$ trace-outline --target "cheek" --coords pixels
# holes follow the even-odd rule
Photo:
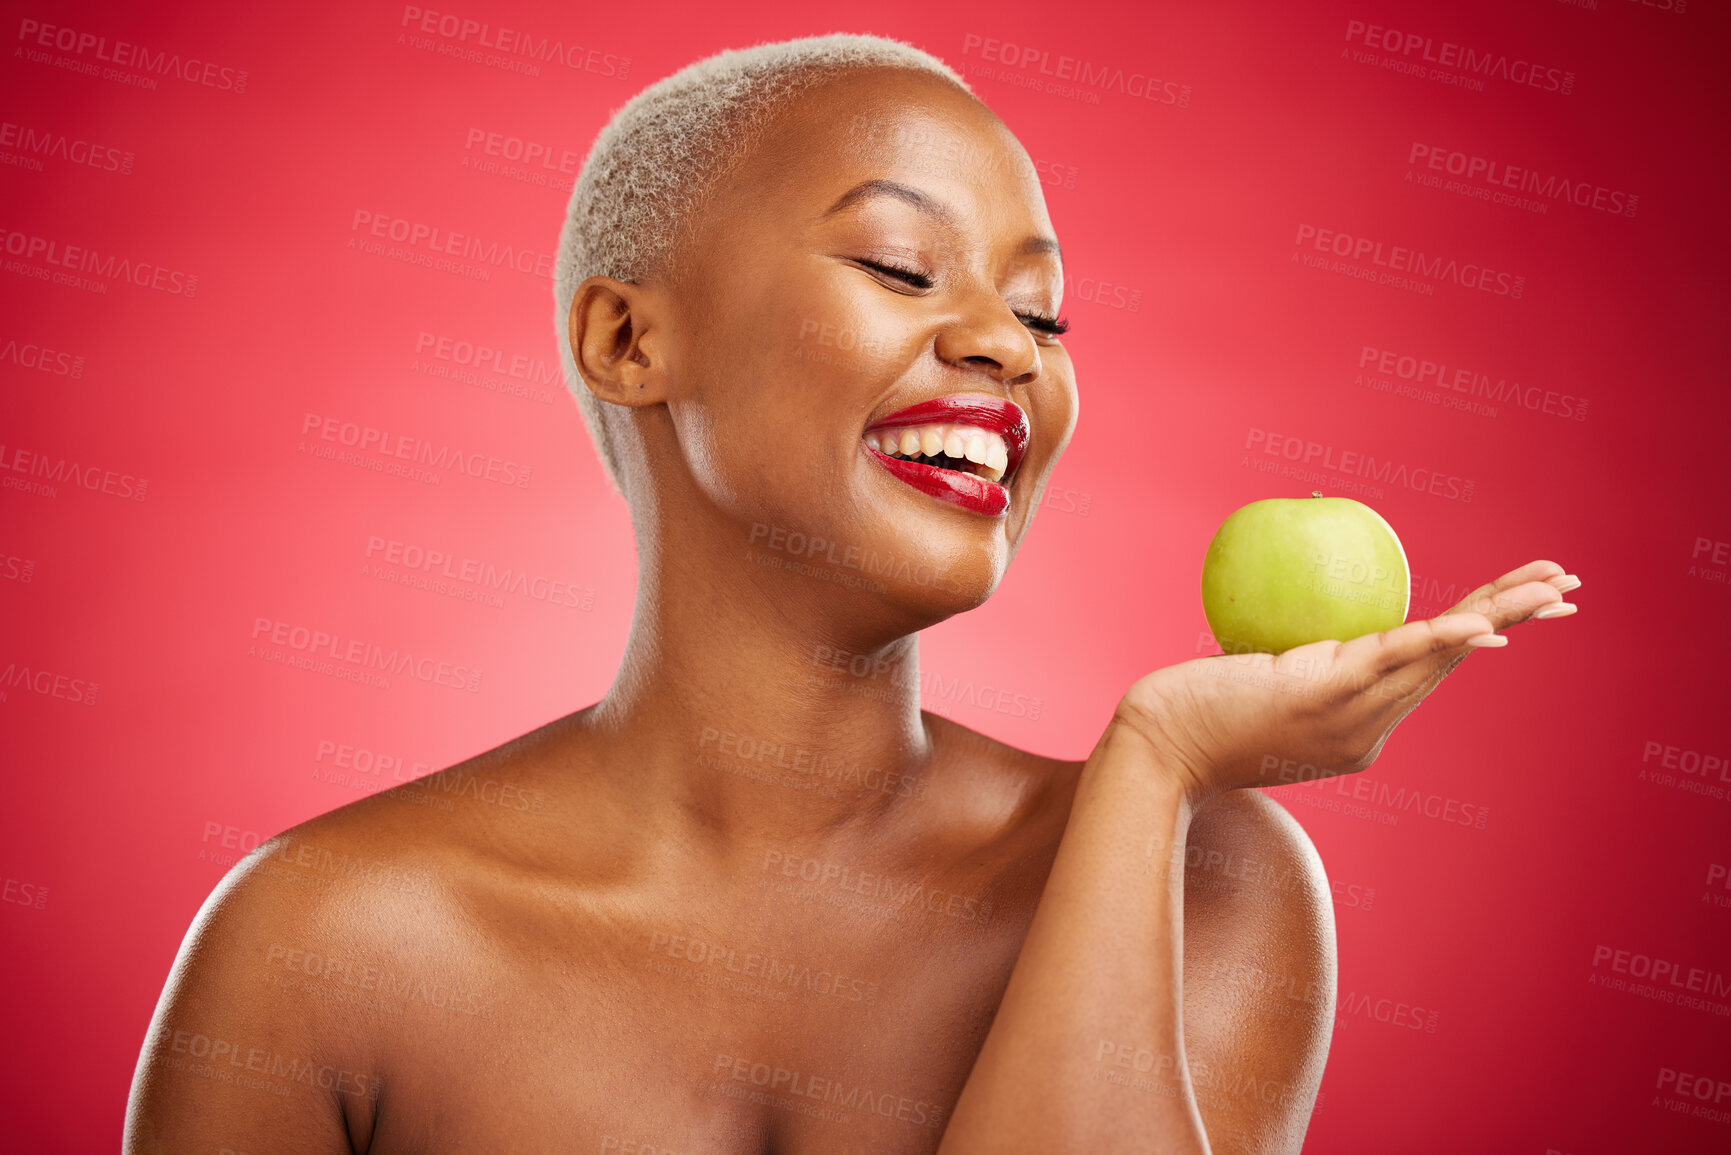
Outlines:
[[[839,376],[872,379],[885,371],[907,336],[907,322],[900,320],[888,301],[874,301],[864,290],[873,288],[868,284],[849,292],[839,286],[827,286],[826,293],[807,294],[808,305],[788,314],[781,327],[787,339],[781,345],[782,365],[795,376]],[[885,289],[876,289],[876,293],[885,295]]]
[[[833,477],[836,469],[835,415],[831,415],[827,429],[802,407],[803,398],[763,374],[746,372],[724,387],[716,387],[701,401],[687,402],[673,413],[680,451],[698,487],[716,504],[739,515],[762,516],[790,499],[819,489],[816,478]]]
[[[802,490],[808,494],[854,467],[859,435],[872,411],[887,398],[920,355],[921,331],[907,301],[856,271],[831,268],[778,279],[775,291],[744,295],[691,328],[681,346],[685,398],[671,406],[682,452],[700,486],[718,503],[742,510],[780,501]]]
[[[778,435],[783,449],[853,444],[873,410],[891,393],[918,356],[919,332],[904,303],[870,280],[831,276],[790,288],[783,304],[764,310],[749,365],[737,367],[740,375],[752,378],[758,433]]]
[[[764,315],[777,317],[776,329],[785,368],[808,377],[829,374],[881,385],[898,377],[921,347],[920,305],[912,298],[898,294],[863,271],[823,258],[804,270],[805,275],[789,279],[785,293]]]
[[[875,375],[893,358],[900,331],[885,318],[868,309],[842,309],[823,319],[813,316],[802,317],[792,349],[792,360],[801,366],[830,368],[857,375]]]
[[[1073,384],[1068,382],[1061,386],[1052,386],[1040,392],[1038,403],[1030,406],[1030,421],[1036,430],[1044,430],[1046,434],[1037,436],[1039,450],[1051,463],[1066,447],[1079,413],[1079,399]]]

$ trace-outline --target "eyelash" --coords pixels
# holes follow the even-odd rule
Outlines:
[[[931,288],[933,282],[929,276],[916,270],[883,262],[860,259],[858,263],[871,268],[905,280],[921,289]],[[1017,317],[1028,327],[1054,337],[1064,334],[1070,327],[1069,320],[1062,318],[1055,318],[1033,313],[1016,313]]]

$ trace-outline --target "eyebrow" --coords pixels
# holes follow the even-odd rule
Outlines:
[[[922,213],[952,228],[957,224],[954,213],[946,205],[919,189],[887,179],[873,179],[862,182],[846,192],[821,215],[828,217],[869,199],[886,196],[901,200]],[[1055,255],[1062,265],[1063,258],[1059,242],[1054,238],[1041,234],[1027,237],[1018,248],[1018,253]]]

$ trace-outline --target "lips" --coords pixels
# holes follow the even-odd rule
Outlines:
[[[866,429],[867,433],[932,423],[948,423],[974,426],[1002,437],[1008,454],[1008,463],[1005,469],[1005,481],[1012,475],[1025,452],[1030,438],[1030,426],[1025,412],[1012,401],[983,394],[953,394],[917,404],[891,414],[875,422]]]
[[[985,394],[963,393],[941,397],[899,410],[872,423],[861,436],[865,449],[889,473],[927,495],[987,516],[1001,516],[1010,505],[1007,487],[1027,449],[1031,431],[1025,412],[1011,401]]]
[[[1006,513],[1009,503],[1009,494],[1004,486],[973,475],[965,474],[952,470],[894,458],[867,446],[867,450],[889,473],[921,492],[933,497],[981,514],[994,517]]]

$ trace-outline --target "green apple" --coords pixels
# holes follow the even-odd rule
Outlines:
[[[1326,639],[1342,641],[1393,628],[1404,622],[1410,595],[1409,573],[1402,544],[1391,526],[1374,509],[1349,498],[1323,496],[1318,492],[1307,498],[1261,500],[1242,507],[1226,518],[1207,549],[1200,588],[1206,617],[1216,639],[1226,653],[1261,652],[1278,654],[1297,646]]]

